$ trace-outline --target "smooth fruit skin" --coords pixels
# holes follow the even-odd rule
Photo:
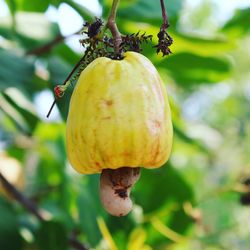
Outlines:
[[[170,109],[166,89],[154,65],[144,56],[135,52],[126,52],[123,60],[113,60],[103,57],[98,58],[88,65],[81,74],[75,88],[71,98],[67,122],[66,136],[67,152],[71,164],[79,173],[89,174],[98,173],[105,169],[115,169],[126,166],[135,167],[156,168],[161,166],[168,160],[171,150],[173,133]]]

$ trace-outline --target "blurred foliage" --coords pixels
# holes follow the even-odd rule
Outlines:
[[[166,58],[157,55],[151,45],[144,45],[144,53],[156,65],[164,80],[170,96],[175,133],[173,152],[169,163],[157,170],[142,170],[142,175],[132,194],[136,205],[130,214],[123,218],[115,218],[107,214],[100,205],[98,190],[99,175],[82,176],[74,172],[69,165],[65,152],[65,124],[69,102],[73,86],[57,104],[60,116],[46,120],[46,113],[41,114],[41,110],[49,110],[51,98],[54,86],[63,82],[83,53],[75,52],[62,37],[58,23],[50,21],[45,14],[49,7],[58,10],[62,3],[73,9],[85,20],[91,20],[94,16],[93,10],[73,0],[41,0],[37,1],[19,0],[4,0],[0,4],[8,6],[9,16],[0,17],[0,150],[10,158],[15,158],[22,166],[25,177],[25,189],[20,190],[24,195],[32,199],[46,215],[47,221],[39,221],[12,198],[3,194],[0,198],[0,248],[4,250],[54,250],[73,249],[68,240],[71,235],[75,234],[78,240],[92,249],[131,250],[185,250],[189,249],[202,250],[230,249],[247,250],[250,245],[249,207],[240,204],[241,193],[245,190],[241,181],[250,175],[250,141],[250,100],[249,69],[250,59],[249,38],[250,8],[239,9],[225,22],[212,28],[206,27],[217,14],[212,1],[200,1],[198,8],[192,8],[183,0],[165,0],[171,25],[169,30],[174,40],[172,48],[173,54]],[[153,42],[157,42],[157,35],[162,20],[160,5],[157,1],[139,0],[121,1],[117,21],[122,33],[134,33],[139,30],[154,35]],[[103,19],[107,18],[112,0],[99,0]],[[51,46],[43,46],[61,38]],[[190,20],[186,25],[184,17]],[[1,159],[0,166],[5,164]]]

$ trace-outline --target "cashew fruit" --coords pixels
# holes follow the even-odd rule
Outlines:
[[[156,168],[161,166],[168,160],[171,150],[173,133],[169,103],[166,89],[154,65],[144,56],[135,52],[126,52],[123,60],[114,60],[104,57],[97,58],[91,63],[86,68],[81,74],[74,90],[71,98],[67,122],[66,136],[67,152],[71,165],[79,172],[85,174],[90,174],[99,173],[104,169],[117,169],[124,166],[135,167]]]

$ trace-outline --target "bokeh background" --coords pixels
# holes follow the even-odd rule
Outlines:
[[[106,19],[112,0],[63,0],[0,0],[0,171],[23,195],[34,203],[46,220],[41,221],[1,187],[0,206],[0,250],[67,250],[72,249],[125,250],[248,250],[250,246],[250,192],[250,142],[250,0],[244,0],[194,0],[165,0],[171,25],[169,32],[174,40],[171,56],[162,58],[151,45],[145,45],[143,54],[150,58],[158,69],[166,85],[170,98],[174,128],[174,145],[170,161],[158,170],[143,170],[141,177],[132,194],[135,204],[133,211],[125,218],[115,218],[107,214],[100,205],[98,193],[99,175],[84,176],[77,174],[69,165],[65,152],[65,121],[67,116],[68,102],[73,88],[60,100],[48,120],[46,115],[53,101],[53,89],[55,85],[62,83],[84,52],[79,42],[85,35],[73,35],[81,29],[84,22],[93,20],[94,15]],[[162,21],[159,1],[139,0],[121,1],[117,21],[122,34],[134,33],[139,30],[154,35],[153,44],[157,43],[157,34]]]

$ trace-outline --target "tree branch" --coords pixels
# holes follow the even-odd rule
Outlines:
[[[45,53],[49,52],[53,47],[62,42],[66,39],[72,36],[77,35],[81,33],[82,29],[80,29],[80,30],[74,33],[67,36],[63,36],[60,34],[56,36],[53,40],[41,46],[30,50],[26,52],[26,55],[34,55],[38,56]]]
[[[44,219],[40,212],[39,211],[35,203],[34,203],[17,190],[12,184],[8,182],[6,178],[0,173],[0,180],[2,183],[2,185],[7,192],[16,200],[21,204],[31,213],[37,217],[40,221],[44,221]]]
[[[43,216],[36,204],[31,201],[30,199],[25,196],[14,187],[2,174],[1,172],[0,174],[0,182],[1,182],[4,189],[17,201],[32,214],[38,218],[38,220],[42,222],[46,220]],[[88,248],[79,241],[77,240],[75,235],[73,236],[71,235],[68,240],[68,244],[73,248],[77,250],[88,250]]]
[[[60,34],[56,36],[52,41],[48,42],[48,43],[36,48],[30,50],[26,52],[26,55],[34,55],[38,56],[45,53],[50,51],[54,46],[60,43],[66,39],[66,37],[65,37]]]

